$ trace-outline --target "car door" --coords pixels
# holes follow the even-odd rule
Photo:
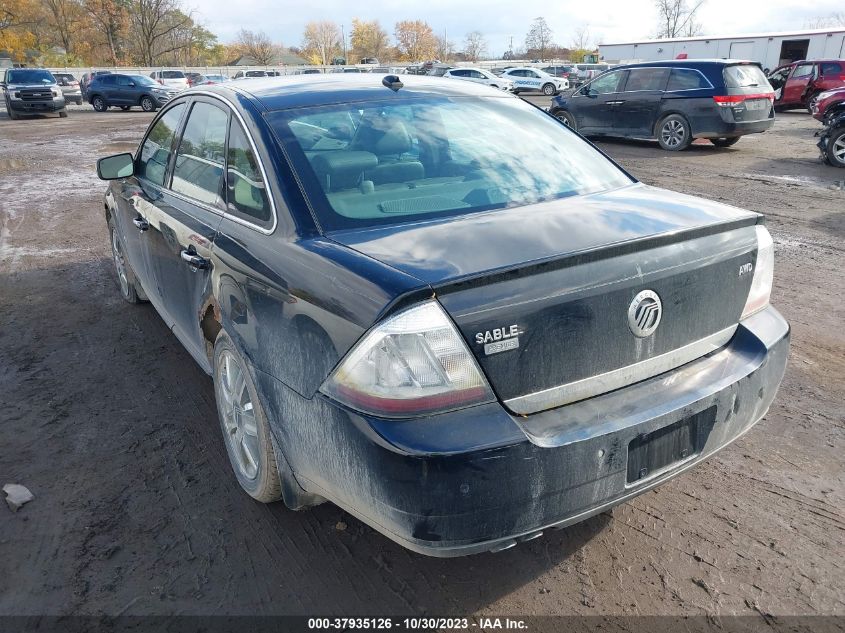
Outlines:
[[[113,105],[132,105],[134,102],[133,96],[134,88],[134,83],[129,76],[123,75],[116,75],[116,86],[114,90],[114,96],[109,98],[109,102]]]
[[[807,89],[815,74],[816,64],[810,62],[806,63],[797,64],[788,78],[784,86],[781,101],[781,105],[796,105],[802,102],[803,96]]]
[[[161,190],[160,202],[149,209],[146,217],[149,227],[147,246],[158,295],[164,308],[173,321],[173,331],[200,364],[206,368],[208,363],[198,315],[203,303],[210,293],[211,265],[211,250],[225,206],[224,178],[225,148],[229,114],[228,108],[216,100],[198,96],[192,101],[171,161],[168,187]]]
[[[115,182],[111,189],[110,207],[115,225],[132,268],[142,287],[153,301],[156,287],[152,274],[146,246],[148,223],[146,219],[150,212],[150,208],[156,205],[161,198],[160,190],[164,183],[178,129],[186,108],[185,103],[179,103],[166,110],[150,128],[135,157],[135,172],[132,177]]]
[[[610,129],[614,123],[614,109],[622,99],[620,94],[624,88],[628,74],[628,70],[619,70],[604,74],[581,88],[573,95],[572,104],[572,113],[575,117],[578,130],[586,134],[603,132],[610,133]]]
[[[611,127],[627,135],[642,137],[651,137],[669,76],[669,68],[659,68],[643,67],[630,69],[623,93],[619,93],[615,106],[611,110]]]

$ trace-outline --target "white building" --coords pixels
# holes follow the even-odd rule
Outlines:
[[[845,27],[807,30],[784,33],[775,33],[729,36],[701,36],[685,38],[642,40],[634,42],[598,45],[601,61],[616,63],[629,63],[637,61],[652,61],[689,58],[744,59],[759,62],[763,68],[773,69],[789,62],[806,59],[845,59]]]

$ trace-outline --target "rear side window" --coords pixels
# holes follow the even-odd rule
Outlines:
[[[185,104],[178,104],[166,112],[154,126],[145,140],[141,149],[137,172],[138,176],[163,187],[168,162],[172,151],[173,141],[180,121],[185,109]]]
[[[709,81],[698,71],[690,69],[677,69],[672,69],[667,87],[667,91],[678,91],[711,88]]]
[[[761,87],[770,88],[769,83],[761,69],[757,65],[749,64],[726,66],[723,70],[723,77],[727,88],[756,88]]]
[[[842,73],[842,65],[838,63],[832,62],[825,62],[820,64],[820,74],[825,76],[830,75],[834,75]]]
[[[640,91],[662,91],[666,85],[667,77],[669,73],[668,69],[658,68],[636,68],[630,70],[629,77],[625,87],[625,92]]]
[[[234,215],[268,227],[272,220],[267,191],[257,159],[250,143],[240,123],[233,117],[230,124],[229,142],[227,157],[227,211]]]
[[[185,78],[185,74],[181,71],[161,71],[161,78],[172,79]]]
[[[197,102],[192,108],[182,136],[176,158],[171,189],[207,205],[223,208],[222,187],[226,134],[228,123],[228,113],[220,108],[205,102]]]

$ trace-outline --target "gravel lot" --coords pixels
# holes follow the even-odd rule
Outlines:
[[[666,153],[650,142],[602,142],[601,148],[644,182],[764,212],[777,245],[774,302],[793,325],[793,346],[787,375],[772,410],[753,431],[702,466],[612,511],[505,552],[443,561],[409,553],[330,504],[299,512],[258,504],[242,493],[231,471],[217,423],[212,386],[150,306],[133,307],[120,300],[110,257],[101,199],[105,186],[93,172],[96,157],[134,148],[151,117],[139,111],[97,113],[85,106],[69,108],[70,118],[11,122],[0,109],[0,480],[28,485],[36,499],[15,514],[0,506],[0,614],[524,614],[745,614],[764,620],[768,614],[845,614],[845,327],[843,247],[845,240],[845,171],[819,164],[812,134],[819,125],[804,113],[780,114],[773,130],[723,150],[702,142],[679,154]]]

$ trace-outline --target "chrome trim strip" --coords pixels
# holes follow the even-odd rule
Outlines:
[[[208,210],[220,215],[224,218],[252,229],[266,235],[273,234],[278,224],[276,207],[261,155],[258,151],[253,138],[242,116],[232,101],[216,93],[194,89],[189,89],[179,93],[176,97],[167,102],[168,108],[178,105],[177,99],[186,99],[196,95],[201,95],[213,98],[223,102],[238,120],[249,142],[259,166],[263,180],[267,187],[267,197],[270,202],[273,221],[269,228],[265,228],[259,225],[242,219],[227,212],[212,208],[191,198],[182,198],[191,203],[196,203]],[[171,189],[162,187],[161,188],[171,194],[175,193]],[[163,110],[156,118],[155,123],[159,120],[163,114]],[[149,134],[145,134],[141,143],[145,141]],[[140,144],[137,151],[140,152]]]
[[[609,392],[672,370],[718,349],[728,343],[739,325],[733,325],[714,334],[664,354],[611,371],[504,401],[507,408],[518,415],[526,415],[561,406]]]

